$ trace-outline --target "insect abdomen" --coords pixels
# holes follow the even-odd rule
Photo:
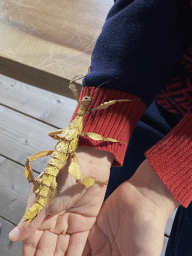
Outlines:
[[[31,207],[25,212],[24,217],[27,222],[27,224],[28,224],[34,220],[39,213],[44,207],[45,206],[43,206],[37,202],[36,203],[31,206],[33,207]]]

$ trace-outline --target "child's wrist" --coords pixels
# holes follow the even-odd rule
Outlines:
[[[110,170],[113,160],[114,162],[114,157],[111,153],[104,151],[92,148],[81,146],[76,150],[77,159],[78,158],[79,159],[81,174],[82,172],[82,178],[84,178],[88,176],[91,176],[103,182],[104,182],[109,179]]]
[[[149,163],[147,159],[139,166],[134,176],[129,180],[135,186],[150,200],[159,208],[161,212],[165,217],[166,218],[168,218],[171,213],[180,205],[179,203],[165,186],[158,176]]]

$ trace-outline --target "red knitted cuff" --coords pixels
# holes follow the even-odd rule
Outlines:
[[[187,208],[192,199],[192,114],[188,112],[184,117],[174,129],[166,136],[149,150],[145,154],[149,161],[151,165],[162,181],[172,194],[178,201],[181,204]]]
[[[123,164],[125,153],[131,136],[134,128],[136,124],[146,109],[145,105],[141,99],[137,100],[131,101],[119,103],[119,102],[103,110],[99,110],[91,112],[85,115],[83,122],[83,132],[93,132],[99,134],[105,138],[109,137],[125,143],[126,144],[99,141],[95,141],[87,137],[80,137],[79,141],[79,145],[86,146],[98,149],[105,151],[110,152],[114,155],[115,159],[112,166],[122,166]],[[109,89],[102,88],[88,87],[83,87],[81,92],[80,103],[84,96],[88,95],[92,96],[94,100],[88,109],[92,109],[107,101],[117,99],[133,99],[137,98],[137,97],[127,93]],[[71,121],[75,118],[79,107],[77,106]]]

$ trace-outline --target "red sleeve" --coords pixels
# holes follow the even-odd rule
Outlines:
[[[148,158],[149,162],[164,184],[181,205],[187,208],[192,199],[192,114],[188,112],[175,128],[170,131],[164,138],[145,153],[145,156]]]
[[[145,154],[154,170],[168,189],[177,200],[181,204],[186,208],[192,200],[192,118],[192,114],[188,112],[174,129],[169,133],[164,138],[145,153]],[[146,108],[146,107],[142,100],[138,99],[130,102],[117,103],[104,110],[100,110],[94,111],[85,115],[83,123],[83,131],[98,133],[104,137],[108,137],[116,139],[119,141],[125,142],[125,144],[117,143],[95,141],[87,137],[80,137],[79,145],[91,147],[110,152],[114,155],[115,159],[112,166],[122,166],[126,150],[133,131],[136,124],[143,114]],[[91,104],[89,110],[107,101],[117,99],[133,99],[137,98],[136,96],[123,92],[107,89],[91,87],[86,88],[84,87],[81,92],[80,100],[87,95],[91,95],[95,101]],[[71,121],[75,118],[77,112],[79,107],[77,106]]]
[[[110,152],[114,155],[115,159],[112,166],[122,166],[124,159],[126,150],[133,131],[136,124],[143,114],[146,108],[145,105],[141,99],[137,99],[137,100],[119,103],[117,103],[103,110],[97,110],[89,113],[85,115],[83,122],[83,132],[93,132],[99,134],[105,138],[109,137],[125,143],[126,144],[99,141],[95,141],[87,137],[80,137],[79,141],[79,145],[84,146],[96,148],[105,151]],[[83,87],[81,92],[80,103],[84,96],[88,95],[92,96],[94,100],[88,109],[92,109],[107,101],[117,99],[135,99],[138,97],[127,93],[109,89],[90,87]],[[79,107],[77,106],[71,121],[75,118]]]

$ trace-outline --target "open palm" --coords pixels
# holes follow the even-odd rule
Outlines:
[[[127,182],[122,185],[108,198],[104,204],[95,224],[90,232],[88,239],[88,244],[83,256],[107,256],[136,256],[140,255],[151,256],[160,256],[162,248],[164,235],[164,228],[165,228],[160,219],[159,220],[159,224],[157,227],[157,216],[151,212],[152,207],[151,202],[147,202],[148,200],[144,198],[141,194],[134,192],[138,203],[138,208],[135,202],[131,202],[130,197],[133,197],[128,193],[134,190],[130,183]],[[143,206],[148,203],[148,209]],[[139,203],[141,207],[139,210]]]
[[[165,187],[157,175],[149,164],[146,159],[140,166],[133,177],[119,186],[108,198],[103,205],[96,222],[90,232],[83,256],[160,256],[162,251],[165,226],[170,214],[179,204]]]
[[[49,205],[42,210],[32,223],[26,226],[26,222],[22,219],[15,231],[12,232],[10,238],[15,241],[23,240],[23,249],[22,256],[42,255],[50,256],[65,255],[81,256],[90,230],[95,222],[103,201],[107,186],[97,182],[93,187],[86,189],[84,185],[77,183],[71,175],[69,175],[67,171],[68,168],[67,163],[62,169],[57,179],[58,181],[58,191],[57,195]],[[109,176],[110,167],[111,163],[105,158],[100,158],[101,167],[100,165],[96,171],[96,167],[92,168],[93,165],[96,166],[94,162],[100,154],[95,151],[93,159],[85,153],[77,154],[82,171],[82,176],[92,175],[99,180],[106,181],[106,177]],[[32,192],[29,198],[27,209],[35,202],[35,194]],[[105,170],[104,175],[99,173],[103,167]],[[85,161],[88,157],[90,161]],[[106,154],[102,153],[102,157]]]

